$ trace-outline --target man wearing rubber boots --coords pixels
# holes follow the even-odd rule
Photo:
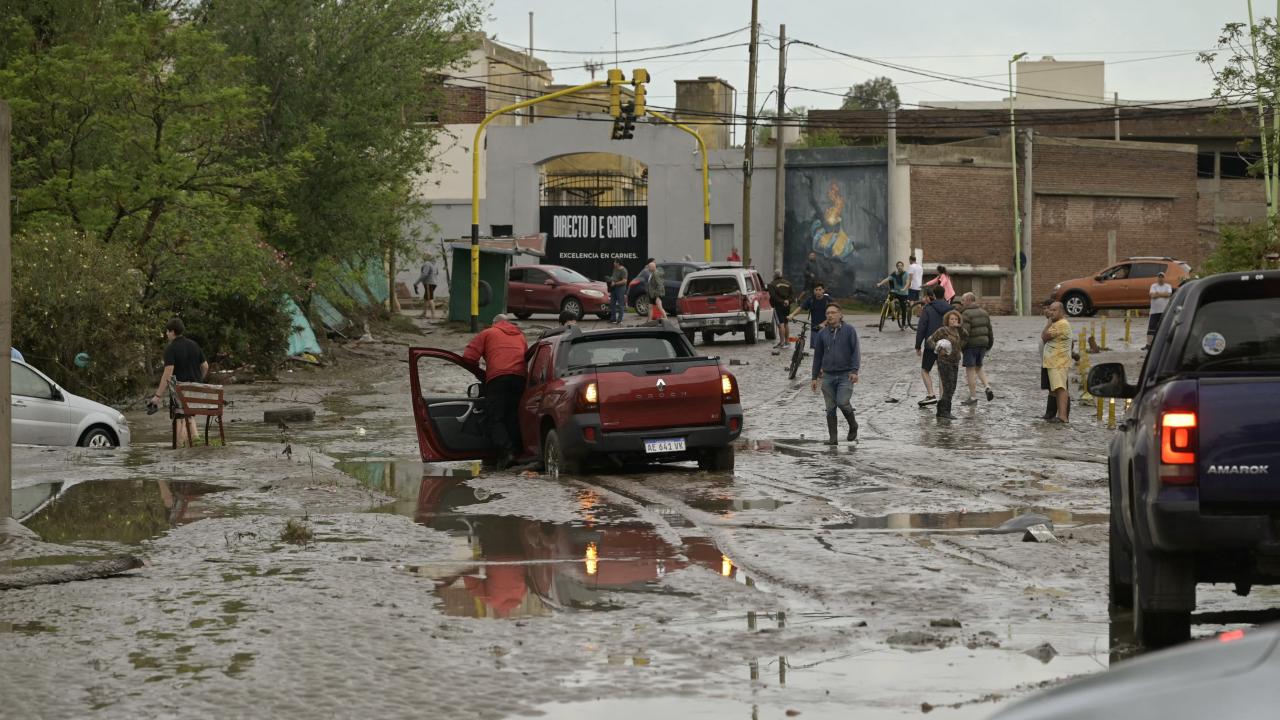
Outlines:
[[[849,425],[847,440],[852,441],[857,439],[858,426],[851,402],[853,387],[859,380],[860,360],[859,338],[853,326],[843,322],[842,310],[834,303],[826,307],[826,319],[823,325],[815,330],[815,337],[811,390],[816,392],[821,381],[829,438],[826,444],[838,445],[836,409],[841,411]]]

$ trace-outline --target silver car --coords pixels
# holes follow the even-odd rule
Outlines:
[[[128,447],[130,440],[130,432],[124,415],[113,408],[73,394],[61,388],[44,374],[22,361],[11,360],[12,443],[39,445],[76,445],[88,447]]]

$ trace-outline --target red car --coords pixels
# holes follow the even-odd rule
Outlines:
[[[555,330],[530,347],[527,386],[518,408],[524,460],[539,458],[550,476],[578,472],[592,460],[609,460],[617,465],[695,459],[704,470],[731,470],[734,464],[733,442],[742,432],[743,418],[737,380],[716,358],[700,357],[678,328],[668,321],[655,326],[586,331],[577,326]],[[495,453],[483,418],[484,400],[479,394],[484,371],[448,350],[430,348],[410,348],[410,381],[422,461],[490,459]],[[424,358],[437,358],[459,366],[477,380],[464,395],[424,396],[420,367]]]
[[[534,313],[558,314],[564,311],[572,312],[579,319],[588,314],[594,314],[603,319],[608,319],[610,312],[610,300],[607,285],[603,282],[592,281],[585,276],[569,268],[552,265],[529,265],[513,267],[509,270],[508,294],[507,305],[508,311],[520,319],[527,319]]]

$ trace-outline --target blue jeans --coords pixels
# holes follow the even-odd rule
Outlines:
[[[850,402],[853,390],[853,384],[849,377],[849,373],[837,373],[829,375],[824,374],[821,380],[822,393],[824,398],[826,414],[829,419],[835,419],[837,407],[847,418],[853,415],[853,409]]]
[[[615,286],[610,288],[611,302],[611,312],[610,321],[620,323],[624,319],[626,306],[626,286]]]

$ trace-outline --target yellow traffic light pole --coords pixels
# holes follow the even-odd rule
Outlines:
[[[710,232],[709,180],[707,151],[705,142],[700,133],[686,125],[678,122],[671,118],[657,111],[647,110],[649,114],[693,136],[697,142],[701,159],[702,184],[703,188],[703,228],[704,260],[708,263],[712,261],[712,246]]]
[[[482,121],[476,130],[472,152],[472,196],[471,219],[471,284],[471,332],[479,331],[479,260],[480,256],[479,235],[479,174],[482,137],[488,124],[498,116],[527,107],[593,88],[608,85],[611,80],[600,80],[583,84],[519,102],[503,107],[488,114]]]

